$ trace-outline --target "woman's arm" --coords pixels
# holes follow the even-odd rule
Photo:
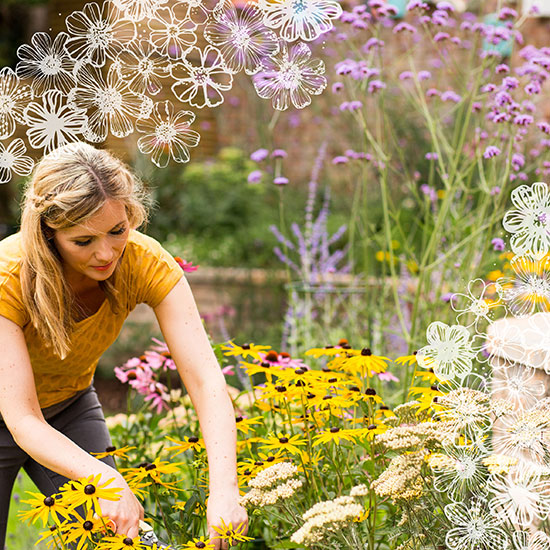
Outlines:
[[[221,517],[227,523],[231,522],[234,528],[242,522],[247,530],[247,517],[245,509],[238,504],[239,494],[236,467],[236,428],[234,410],[226,386],[226,382],[205,331],[191,290],[186,279],[182,277],[164,299],[154,310],[160,325],[161,330],[185,387],[197,412],[208,457],[210,494],[208,504],[208,522],[211,537],[216,535],[211,526],[218,525]],[[227,548],[226,543],[216,540],[217,548]]]
[[[18,446],[40,464],[70,479],[76,479],[101,474],[101,483],[114,478],[110,487],[122,487],[121,500],[114,502],[101,500],[102,513],[115,521],[119,532],[134,538],[138,533],[138,521],[143,518],[143,509],[120,474],[104,463],[94,458],[46,422],[39,406],[31,364],[22,329],[17,324],[0,315],[0,414]]]

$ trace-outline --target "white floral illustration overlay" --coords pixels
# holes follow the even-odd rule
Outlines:
[[[504,216],[503,227],[510,233],[510,245],[515,256],[509,260],[512,275],[498,278],[494,284],[496,299],[487,294],[488,284],[481,279],[470,280],[466,293],[454,293],[450,306],[457,313],[455,325],[450,326],[437,321],[430,324],[426,334],[427,344],[416,353],[419,367],[432,370],[440,381],[438,388],[442,394],[434,398],[435,417],[447,426],[452,443],[445,446],[443,453],[432,454],[428,460],[432,470],[433,488],[451,502],[443,508],[450,525],[445,537],[446,547],[459,550],[480,549],[550,550],[550,538],[547,529],[550,518],[550,396],[550,247],[550,188],[545,182],[536,182],[531,185],[519,185],[511,194],[512,207]],[[484,341],[481,346],[471,344],[477,339]]]
[[[54,36],[39,31],[17,50],[18,62],[15,70],[5,66],[0,72],[0,183],[9,182],[14,174],[23,175],[33,168],[34,159],[64,144],[80,140],[101,144],[110,136],[123,139],[136,131],[148,134],[139,139],[139,149],[159,167],[165,167],[170,161],[181,163],[190,161],[189,149],[198,146],[200,135],[188,127],[196,117],[189,109],[213,108],[224,102],[225,94],[232,88],[234,75],[241,72],[254,77],[254,85],[259,97],[270,100],[275,109],[304,108],[327,87],[323,61],[311,57],[311,50],[303,41],[312,41],[333,28],[333,21],[343,13],[338,0],[279,0],[272,2],[254,0],[239,9],[229,0],[170,2],[166,0],[108,0],[103,3],[89,2],[66,18],[66,31]],[[19,128],[23,130],[14,142],[7,142]]]

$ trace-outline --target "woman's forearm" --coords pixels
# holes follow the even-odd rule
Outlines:
[[[40,464],[61,475],[73,480],[99,474],[102,476],[102,483],[109,479],[116,478],[111,487],[121,486],[122,476],[115,470],[106,464],[95,458],[79,447],[67,437],[52,427],[47,423],[34,415],[28,414],[17,421],[16,425],[9,428],[18,446]]]
[[[215,381],[209,380],[208,384],[198,384],[189,390],[189,394],[198,415],[208,457],[210,492],[223,493],[232,493],[238,496],[238,485],[236,469],[236,427],[233,406],[230,399],[224,377],[221,373]]]

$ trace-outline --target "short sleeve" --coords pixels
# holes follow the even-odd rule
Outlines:
[[[176,284],[184,275],[183,270],[171,254],[167,251],[154,239],[145,235],[135,232],[136,240],[135,263],[132,267],[136,289],[136,303],[146,303],[153,308],[157,307]]]
[[[0,315],[7,318],[23,328],[29,321],[28,315],[21,299],[21,290],[19,281],[15,274],[3,272],[0,267]]]

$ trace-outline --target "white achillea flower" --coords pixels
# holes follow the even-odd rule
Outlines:
[[[496,494],[489,502],[489,507],[493,515],[501,521],[509,521],[512,525],[527,529],[535,525],[537,521],[541,521],[547,518],[550,513],[550,486],[548,474],[522,461],[512,468],[507,476],[494,476],[489,482],[490,491]]]
[[[333,27],[332,19],[338,18],[342,13],[342,8],[336,0],[259,0],[259,7],[264,13],[264,22],[266,26],[275,29],[280,28],[281,37],[288,42],[293,42],[299,39],[307,41],[315,40],[320,34],[330,31]]]
[[[512,234],[510,242],[513,252],[519,255],[529,254],[539,261],[550,249],[550,195],[547,184],[543,182],[535,182],[531,186],[521,185],[512,191],[511,198],[515,208],[507,212],[504,217],[503,224],[504,229]]]
[[[472,371],[472,360],[475,354],[470,342],[470,336],[468,330],[460,325],[449,326],[444,323],[437,321],[430,324],[426,332],[428,344],[418,351],[416,357],[419,365],[427,369],[432,368],[437,377],[444,381],[455,377],[463,378]]]
[[[499,293],[512,315],[519,317],[528,316],[540,311],[550,312],[550,258],[546,257],[538,260],[527,256],[516,256],[510,261],[510,265],[515,273],[514,277],[502,277],[496,280],[500,289]]]
[[[279,462],[259,472],[254,478],[249,481],[249,486],[259,489],[265,489],[270,487],[278,481],[283,481],[295,476],[298,472],[298,468],[290,462]]]
[[[445,539],[447,547],[452,550],[502,550],[508,543],[508,538],[504,530],[499,526],[500,522],[487,509],[486,501],[481,498],[477,498],[467,503],[453,503],[445,506],[444,513],[455,527],[448,531]]]

